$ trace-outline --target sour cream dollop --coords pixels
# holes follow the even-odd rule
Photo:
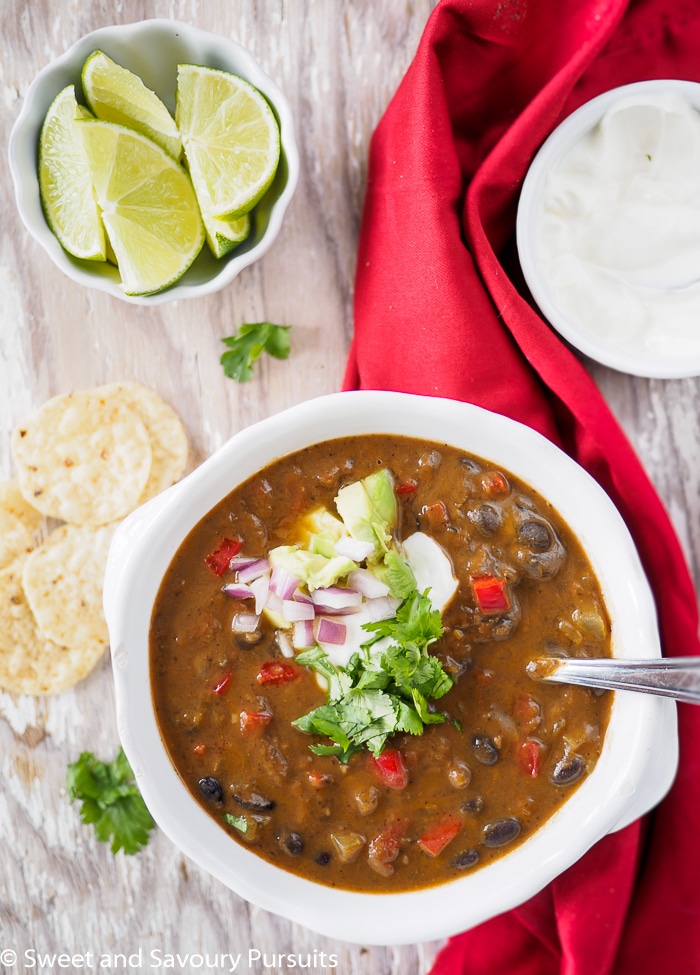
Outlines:
[[[537,263],[559,309],[591,335],[624,352],[674,359],[700,352],[700,112],[676,92],[647,96],[643,101],[626,99],[610,108],[596,128],[580,141],[548,175],[543,202],[543,215],[537,237]]]

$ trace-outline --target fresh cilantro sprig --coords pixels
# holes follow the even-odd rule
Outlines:
[[[292,723],[302,731],[330,738],[333,745],[315,744],[310,746],[311,751],[320,755],[334,755],[346,763],[351,755],[365,747],[376,757],[380,754],[389,736],[401,732],[417,735],[422,733],[426,724],[441,723],[446,719],[443,714],[430,710],[429,701],[439,699],[451,689],[455,681],[444,669],[440,660],[428,653],[428,647],[442,636],[444,631],[440,612],[432,607],[427,591],[422,594],[414,590],[400,605],[394,618],[363,625],[372,635],[350,659],[346,667],[336,667],[319,645],[298,655],[295,661],[320,673],[328,683],[328,701]],[[373,645],[386,637],[391,642],[380,652],[372,652]]]
[[[229,349],[221,355],[220,361],[226,376],[240,382],[248,382],[252,377],[254,364],[260,357],[264,351],[279,359],[288,359],[290,349],[289,326],[276,325],[268,322],[242,324],[236,334],[222,339]]]
[[[83,752],[77,761],[68,766],[66,782],[68,794],[71,802],[78,800],[82,803],[80,813],[82,823],[93,824],[97,838],[101,842],[111,842],[111,852],[116,853],[122,848],[126,854],[134,854],[147,844],[155,824],[134,781],[133,773],[121,747],[114,762],[105,764],[89,752]]]

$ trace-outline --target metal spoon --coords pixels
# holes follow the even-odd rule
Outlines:
[[[605,689],[638,691],[676,699],[683,702],[700,704],[700,657],[666,658],[655,660],[639,660],[544,657],[529,662],[527,672],[533,679],[547,682],[568,683]]]

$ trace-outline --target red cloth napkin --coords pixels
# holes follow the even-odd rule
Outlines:
[[[473,402],[525,422],[558,443],[591,472],[613,498],[633,534],[656,597],[663,643],[667,655],[700,654],[696,595],[680,546],[664,509],[637,458],[584,366],[529,305],[519,288],[513,240],[518,192],[529,163],[547,133],[573,109],[606,89],[637,80],[670,76],[700,81],[700,3],[689,0],[441,0],[427,24],[417,55],[373,136],[356,276],[355,331],[343,388],[395,389]],[[432,975],[511,975],[648,975],[700,973],[700,709],[680,704],[681,767],[671,793],[652,814],[605,839],[527,904],[448,941],[436,960]]]

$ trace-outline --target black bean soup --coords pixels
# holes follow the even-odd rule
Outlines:
[[[279,460],[234,490],[192,530],[173,560],[161,585],[152,619],[150,653],[152,691],[160,729],[174,765],[194,797],[234,839],[280,867],[329,886],[373,892],[403,891],[442,883],[486,865],[533,834],[591,773],[602,747],[613,695],[578,687],[537,683],[526,674],[529,661],[546,651],[575,656],[610,656],[610,626],[600,589],[580,544],[548,503],[508,472],[447,445],[375,434],[325,442]],[[265,561],[276,547],[300,545],[308,513],[322,509],[337,517],[335,500],[341,488],[381,470],[390,472],[398,514],[393,530],[399,544],[418,531],[439,544],[459,585],[442,612],[443,633],[428,646],[443,681],[441,696],[415,706],[425,719],[422,729],[401,730],[403,717],[380,748],[352,747],[349,754],[332,754],[333,739],[292,724],[329,701],[329,684],[296,658],[317,644],[297,636],[303,615],[307,629],[326,619],[326,636],[338,641],[358,607],[343,605],[353,575],[314,589],[309,585],[284,592],[259,613],[271,573]],[[403,597],[382,592],[372,602],[395,615]],[[369,545],[352,548],[360,567]]]

